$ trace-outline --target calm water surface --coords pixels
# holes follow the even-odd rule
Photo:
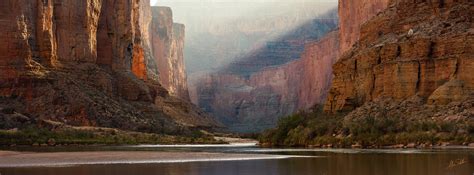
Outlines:
[[[267,149],[248,146],[185,146],[181,147],[169,146],[160,147],[152,146],[141,146],[137,147],[93,147],[71,148],[29,148],[14,148],[18,151],[32,151],[39,152],[62,151],[152,151],[207,152],[257,154],[292,155],[316,156],[314,157],[261,160],[217,161],[177,163],[137,164],[120,164],[98,165],[83,165],[64,167],[44,167],[0,168],[1,175],[22,175],[26,174],[43,175],[63,174],[68,175],[146,175],[150,174],[159,175],[281,175],[474,175],[474,150],[470,149],[426,150],[369,150],[335,149],[331,150],[317,149]]]

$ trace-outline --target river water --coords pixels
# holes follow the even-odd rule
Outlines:
[[[71,175],[164,175],[310,175],[474,175],[474,150],[465,148],[449,149],[409,150],[410,149],[392,150],[329,149],[276,149],[260,148],[246,144],[236,145],[186,145],[180,146],[168,145],[160,146],[152,145],[130,146],[100,147],[90,147],[18,148],[10,149],[8,154],[0,154],[0,175],[7,175],[54,175],[58,174]],[[85,163],[80,160],[90,162]]]

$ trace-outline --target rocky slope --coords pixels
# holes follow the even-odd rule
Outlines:
[[[338,42],[339,38],[337,32],[331,32],[323,38],[319,37],[336,25],[335,19],[322,18],[320,22],[312,22],[274,42],[269,43],[262,49],[254,52],[217,73],[209,75],[201,75],[198,82],[191,89],[193,102],[203,109],[216,117],[220,121],[228,126],[230,130],[238,132],[257,132],[275,126],[279,118],[293,113],[299,110],[305,110],[317,103],[323,102],[326,97],[332,79],[331,66],[336,60],[338,52]],[[320,28],[314,30],[319,41],[305,40],[312,34],[305,30],[315,24]]]
[[[192,128],[209,128],[217,125],[214,121],[204,115],[191,104],[173,97],[158,82],[157,62],[154,57],[157,51],[152,50],[150,28],[153,19],[148,0],[121,1],[117,0],[95,0],[79,1],[57,0],[31,1],[27,0],[7,0],[0,3],[0,38],[0,74],[0,115],[3,121],[0,128],[8,129],[36,123],[41,126],[55,124],[81,126],[93,126],[118,128],[127,130],[174,134],[187,132]],[[177,42],[178,47],[182,47],[182,43]]]
[[[184,47],[185,28],[183,24],[173,23],[173,17],[171,9],[168,7],[152,7],[153,20],[152,21],[152,46],[154,51],[154,55],[158,66],[159,76],[160,81],[163,87],[167,89],[170,93],[170,94],[189,101],[186,73],[185,71],[183,51]]]

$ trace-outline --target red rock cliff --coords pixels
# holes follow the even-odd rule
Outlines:
[[[318,42],[307,44],[301,60],[303,67],[303,74],[299,81],[298,102],[298,109],[306,110],[317,104],[323,104],[325,101],[332,83],[332,65],[336,62],[339,57],[340,36],[339,31],[335,31],[328,34]]]
[[[384,10],[388,5],[389,0],[339,0],[339,13],[340,39],[340,53],[344,52],[351,48],[354,43],[359,40],[360,32],[361,25],[374,16],[378,13]]]
[[[362,25],[359,43],[343,55],[339,61],[334,65],[334,72],[335,76],[329,97],[324,110],[333,112],[353,109],[371,101],[381,98],[391,98],[399,102],[414,96],[422,97],[429,104],[446,104],[454,101],[459,102],[473,95],[474,90],[474,74],[473,47],[474,35],[472,30],[474,13],[472,1],[434,1],[412,2],[401,0],[394,0],[389,8],[383,12]]]
[[[174,93],[178,96],[186,100],[190,100],[189,95],[187,83],[187,77],[185,65],[184,60],[184,55],[185,27],[183,24],[173,23],[173,40],[171,49],[171,61],[173,66],[172,69],[172,73],[171,77],[174,77],[170,83],[173,85],[170,87],[172,93]]]
[[[97,36],[98,40],[98,64],[110,66],[113,70],[122,71],[132,71],[138,78],[146,80],[148,76],[155,79],[156,69],[152,69],[155,65],[151,55],[149,30],[151,22],[151,17],[150,6],[147,4],[148,0],[136,1],[103,0],[102,5],[102,14],[100,18],[99,32]],[[147,63],[150,68],[147,72]]]
[[[56,121],[68,125],[111,127],[139,131],[167,133],[184,132],[193,127],[213,127],[216,123],[204,115],[188,102],[169,96],[167,90],[163,89],[158,81],[156,63],[152,53],[150,29],[152,14],[149,0],[132,0],[128,1],[110,0],[86,0],[82,1],[68,0],[6,0],[0,2],[0,37],[5,39],[0,40],[0,108],[20,114],[27,123]],[[182,48],[182,42],[176,41],[176,47]],[[183,56],[176,54],[177,59]],[[1,109],[0,116],[4,116]]]
[[[64,61],[75,61],[95,63],[97,58],[97,43],[96,36],[101,6],[102,5],[100,0],[87,0],[83,1],[61,0],[54,0],[54,12],[53,14],[55,27],[57,46],[58,47],[57,52],[59,60]],[[82,27],[76,27],[78,26],[84,26]]]
[[[170,93],[170,94],[184,99],[189,100],[186,75],[185,69],[183,52],[184,46],[185,28],[183,24],[179,24],[173,23],[173,18],[171,9],[168,7],[153,7],[152,12],[153,12],[152,33],[152,46],[159,73],[159,78],[161,83]]]

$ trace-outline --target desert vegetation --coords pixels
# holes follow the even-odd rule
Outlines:
[[[365,115],[354,117],[357,112],[330,114],[322,112],[321,108],[316,107],[310,112],[300,112],[281,119],[280,120],[277,128],[268,130],[261,134],[259,138],[260,142],[265,146],[297,146],[320,147],[338,147],[383,148],[416,147],[424,148],[436,146],[461,145],[465,145],[474,142],[474,124],[471,118],[458,118],[451,121],[449,118],[431,117],[427,115],[419,116],[401,116],[392,110],[385,111],[385,115],[380,115],[372,113]],[[412,120],[406,120],[407,117],[412,118]]]

